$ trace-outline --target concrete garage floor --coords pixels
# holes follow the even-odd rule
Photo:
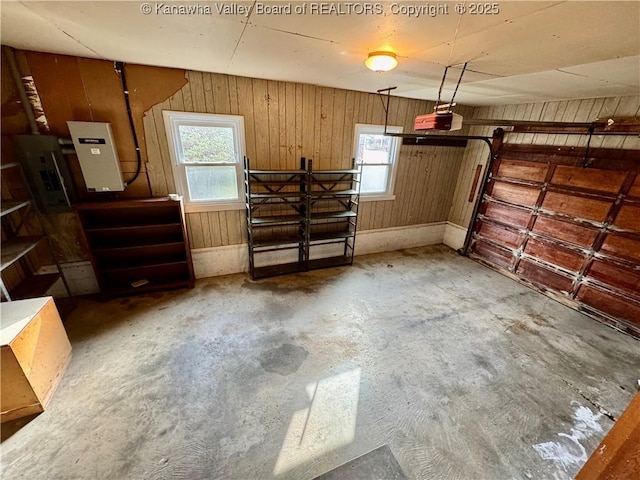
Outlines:
[[[354,267],[325,270],[253,282],[241,274],[198,281],[195,289],[116,299],[104,303],[84,297],[65,324],[74,348],[70,365],[47,411],[12,433],[17,425],[6,425],[2,447],[2,477],[9,479],[312,479],[386,444],[408,479],[571,479],[613,423],[596,405],[617,418],[635,394],[640,362],[640,343],[465,258],[441,245],[356,258]],[[367,469],[354,462],[352,479]]]

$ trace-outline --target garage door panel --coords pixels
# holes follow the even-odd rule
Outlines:
[[[613,224],[617,227],[628,230],[633,231],[640,232],[640,207],[632,205],[627,204],[623,204],[620,209],[614,220]]]
[[[609,233],[606,237],[600,249],[600,251],[609,255],[619,258],[637,262],[640,262],[640,238],[636,239],[613,233]]]
[[[544,163],[507,160],[501,161],[497,172],[498,176],[538,182],[543,182],[546,176],[549,165]]]
[[[496,181],[489,190],[489,193],[493,198],[516,205],[531,207],[535,205],[539,196],[540,190],[536,188]]]
[[[560,240],[580,246],[587,247],[592,245],[598,234],[598,230],[559,219],[556,219],[543,216],[538,216],[532,230],[535,233],[545,235],[552,238],[556,238]]]
[[[581,302],[609,315],[623,319],[640,326],[640,303],[632,299],[616,295],[594,286],[586,285],[582,285],[579,290],[576,297]]]
[[[505,205],[493,202],[486,202],[480,211],[487,217],[496,221],[522,228],[526,228],[531,218],[531,211]]]
[[[547,192],[542,205],[544,210],[565,215],[572,217],[585,219],[600,222],[604,222],[611,207],[611,202],[556,192]]]
[[[587,272],[587,278],[592,278],[600,282],[622,290],[633,295],[640,296],[640,271],[632,268],[614,264],[599,259],[595,259]]]
[[[488,242],[477,240],[474,246],[474,251],[477,256],[493,264],[501,267],[507,269],[511,267],[515,259],[512,252],[501,248]]]
[[[554,271],[528,259],[523,259],[519,264],[518,268],[516,273],[525,279],[546,288],[550,288],[561,293],[567,293],[571,291],[573,284],[573,279],[567,275]]]
[[[628,197],[632,197],[638,199],[640,199],[640,174],[637,174],[635,180],[630,189],[627,195]]]
[[[586,169],[579,167],[572,167],[559,165],[556,168],[550,184],[614,194],[616,194],[621,188],[627,173],[594,169]]]
[[[477,233],[483,237],[491,240],[496,243],[509,247],[516,248],[521,245],[524,237],[522,233],[516,232],[494,223],[483,221],[481,221],[477,230]]]
[[[553,242],[544,241],[533,239],[529,239],[524,251],[529,255],[540,259],[549,263],[575,272],[579,271],[585,260],[585,256]]]
[[[499,130],[494,137],[495,153],[490,169],[493,175],[482,188],[482,201],[473,228],[474,234],[469,253],[471,257],[482,261],[557,299],[559,295],[566,299],[566,303],[607,323],[622,327],[640,338],[640,167],[638,150],[591,148],[587,154],[592,167],[582,168],[586,153],[583,147],[562,147],[555,145],[513,145],[504,143]]]

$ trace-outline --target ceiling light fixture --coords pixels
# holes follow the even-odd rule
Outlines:
[[[384,72],[389,71],[395,68],[398,63],[396,59],[396,54],[392,52],[384,51],[377,51],[369,54],[367,59],[365,61],[365,65],[370,69],[377,72]]]

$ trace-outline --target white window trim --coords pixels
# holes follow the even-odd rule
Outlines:
[[[360,193],[360,201],[362,202],[395,200],[395,196],[394,191],[396,178],[397,164],[399,157],[401,142],[398,140],[391,155],[390,177],[388,181],[386,192],[366,194],[368,193]],[[353,159],[357,157],[357,153],[360,134],[375,134],[379,135],[384,134],[385,129],[385,125],[361,124],[355,124]],[[386,133],[403,133],[403,127],[399,126],[387,126]]]
[[[245,208],[243,181],[243,161],[245,154],[244,116],[170,111],[164,110],[163,114],[173,173],[175,186],[177,193],[183,196],[186,213],[194,213],[211,211],[238,210]],[[227,163],[222,165],[232,165],[236,167],[238,195],[238,200],[230,201],[191,201],[187,185],[185,164],[180,162],[179,156],[181,151],[178,127],[185,124],[196,126],[207,126],[225,124],[231,126],[234,130],[235,147],[238,157],[237,163]]]

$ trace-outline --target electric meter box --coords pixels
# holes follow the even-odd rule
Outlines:
[[[67,121],[88,192],[104,192],[123,191],[125,187],[122,177],[118,156],[115,146],[110,123],[71,121]]]

